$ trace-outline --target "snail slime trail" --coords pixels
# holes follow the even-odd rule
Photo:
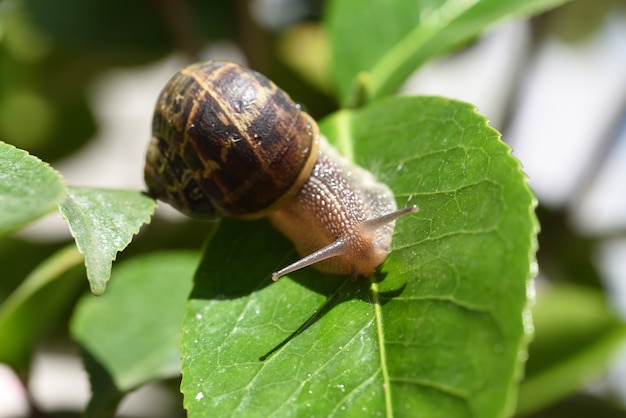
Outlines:
[[[329,145],[313,119],[299,108],[287,94],[263,75],[235,63],[222,61],[208,61],[190,65],[181,69],[169,80],[157,100],[152,127],[152,138],[147,148],[144,176],[149,193],[193,218],[212,219],[225,216],[246,219],[268,216],[273,225],[294,243],[301,259],[271,275],[273,279],[310,265],[318,270],[333,274],[370,275],[384,261],[391,250],[391,242],[396,218],[418,211],[417,205],[398,210],[392,192],[385,184],[378,182],[370,172],[348,161]]]

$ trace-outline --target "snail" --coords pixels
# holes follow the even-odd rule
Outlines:
[[[366,276],[374,272],[391,251],[391,241],[396,219],[408,213],[418,212],[417,205],[398,210],[391,189],[377,181],[371,173],[340,156],[319,132],[316,122],[283,91],[263,75],[237,64],[224,61],[208,61],[190,65],[179,70],[168,82],[159,96],[153,117],[152,138],[147,148],[144,175],[149,194],[193,218],[212,219],[227,216],[245,219],[252,219],[267,216],[272,224],[293,242],[302,259],[272,274],[272,280],[309,265],[323,272]]]

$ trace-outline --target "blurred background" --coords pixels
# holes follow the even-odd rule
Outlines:
[[[527,378],[551,376],[550,386],[561,385],[551,403],[519,411],[533,417],[626,417],[626,348],[623,329],[626,316],[626,2],[617,0],[578,0],[528,21],[503,23],[459,51],[421,67],[402,89],[401,94],[439,95],[471,102],[488,118],[522,163],[540,203],[537,210],[542,229],[538,257],[536,340],[530,350]],[[319,0],[155,1],[121,0],[0,0],[0,139],[32,153],[56,168],[70,185],[142,189],[143,154],[149,138],[153,106],[161,88],[177,68],[199,59],[225,59],[242,62],[270,77],[318,120],[337,109],[326,72],[329,53],[321,23],[324,4]],[[28,389],[9,368],[0,364],[0,417],[28,416],[31,402],[45,412],[81,412],[91,392],[75,346],[68,340],[66,320],[48,329],[34,358]],[[0,241],[0,303],[36,265],[71,240],[65,221],[55,214]],[[209,229],[191,224],[161,205],[154,220],[118,259],[158,248],[200,248]],[[165,382],[140,389],[126,399],[119,414],[127,416],[173,416],[181,407],[176,382]],[[523,385],[520,401],[533,403],[532,389],[525,395]],[[68,301],[68,318],[73,302]]]

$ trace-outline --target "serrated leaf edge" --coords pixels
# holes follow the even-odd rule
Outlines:
[[[118,248],[113,255],[108,264],[108,273],[100,286],[95,286],[96,282],[94,281],[93,270],[90,265],[89,259],[77,238],[75,230],[62,209],[63,202],[67,200],[74,200],[71,191],[77,189],[102,190],[124,190],[122,189],[108,189],[85,187],[75,187],[71,186],[66,188],[66,193],[64,197],[58,201],[58,207],[62,216],[68,225],[71,234],[74,239],[77,249],[83,256],[91,292],[97,296],[102,295],[106,289],[106,285],[110,279],[113,261],[115,261],[118,254],[124,250],[132,241],[133,237],[137,235],[143,225],[150,223],[152,217],[156,209],[156,203],[152,206],[151,210],[139,225],[138,223],[135,228],[131,230],[131,239],[124,245]],[[80,210],[82,216],[84,214],[82,210]]]

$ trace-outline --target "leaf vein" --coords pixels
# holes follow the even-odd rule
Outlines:
[[[417,379],[395,377],[391,377],[391,381],[399,383],[409,384],[411,385],[433,389],[444,394],[458,399],[462,401],[465,405],[469,407],[468,403],[470,396],[468,392],[456,389],[449,386],[444,385],[429,381]]]
[[[303,379],[290,395],[286,397],[285,404],[290,402],[289,400],[301,392],[305,385],[311,378],[319,373],[333,360],[342,353],[342,350],[339,350],[327,358],[325,362],[320,364],[310,375],[307,379]],[[370,326],[372,325],[373,321],[371,320],[365,323],[363,327],[350,338],[344,346],[347,347],[356,340],[359,335]],[[275,416],[279,411],[280,407],[273,413],[268,416]]]
[[[393,406],[391,396],[391,389],[388,370],[386,361],[385,342],[381,305],[380,301],[381,299],[378,290],[378,284],[373,282],[371,286],[374,306],[375,319],[377,327],[378,341],[381,368],[381,372],[383,379],[383,390],[385,401],[386,416],[390,418],[393,417]]]
[[[346,394],[328,414],[329,417],[335,416],[335,415],[340,409],[341,405],[348,401],[351,397],[360,392],[365,388],[371,383],[373,382],[376,377],[381,373],[381,369],[379,368],[360,384]]]

